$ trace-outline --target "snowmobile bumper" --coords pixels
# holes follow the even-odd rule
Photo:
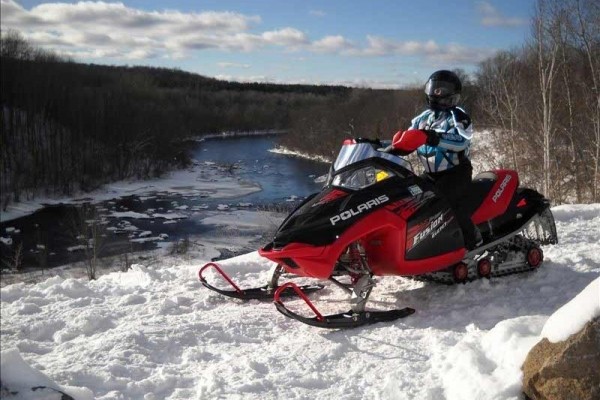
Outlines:
[[[199,279],[203,286],[213,291],[226,296],[243,300],[266,300],[271,301],[275,292],[278,288],[277,281],[282,271],[280,266],[276,267],[270,282],[265,286],[254,288],[240,289],[226,273],[221,268],[218,264],[211,262],[203,266],[198,273]],[[230,290],[220,289],[208,283],[202,273],[209,268],[214,268],[234,290]],[[311,293],[321,289],[325,286],[319,285],[305,285],[300,288],[306,293]],[[280,296],[290,296],[295,294],[291,288],[282,292]]]

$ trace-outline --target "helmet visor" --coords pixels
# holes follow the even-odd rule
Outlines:
[[[428,105],[433,109],[445,110],[451,107],[455,106],[459,99],[459,95],[452,95],[450,96],[443,97],[431,96],[427,96]]]
[[[451,82],[442,81],[438,80],[430,80],[426,83],[425,90],[425,95],[433,97],[446,97],[451,95],[456,94],[456,85]]]

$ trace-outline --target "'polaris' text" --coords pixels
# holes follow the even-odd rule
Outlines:
[[[346,220],[352,217],[360,214],[372,208],[373,207],[389,201],[389,197],[386,195],[382,195],[359,205],[357,207],[343,212],[330,218],[331,225],[334,225],[340,221]]]

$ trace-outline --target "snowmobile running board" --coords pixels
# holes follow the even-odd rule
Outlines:
[[[218,264],[211,262],[205,265],[199,270],[198,274],[200,282],[206,287],[211,290],[226,296],[243,300],[264,300],[273,301],[274,292],[280,288],[277,285],[277,281],[282,271],[281,267],[276,268],[269,284],[258,288],[240,289],[226,273],[222,270]],[[209,284],[203,276],[203,272],[209,268],[214,268],[235,290],[226,290],[217,288]],[[321,289],[325,286],[319,285],[304,285],[299,288],[305,293],[311,293]],[[291,287],[281,293],[280,296],[290,296],[295,294]]]
[[[274,303],[278,311],[286,316],[315,327],[334,329],[343,328],[352,328],[382,322],[387,322],[406,317],[414,313],[414,309],[408,308],[384,311],[364,311],[356,312],[351,310],[345,313],[336,314],[323,316],[316,308],[308,298],[302,288],[291,282],[287,282],[276,290],[274,296]],[[286,307],[280,299],[281,295],[286,295],[291,290],[296,293],[309,307],[316,316],[311,318],[302,316],[291,311]]]

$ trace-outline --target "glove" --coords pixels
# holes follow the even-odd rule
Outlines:
[[[410,154],[410,152],[406,152],[399,149],[395,149],[392,144],[388,146],[378,151],[380,151],[394,155],[399,156],[405,156],[409,154]]]
[[[426,143],[428,146],[432,146],[434,147],[438,145],[440,141],[440,138],[439,133],[434,130],[423,130],[426,134],[427,135],[427,139]]]

